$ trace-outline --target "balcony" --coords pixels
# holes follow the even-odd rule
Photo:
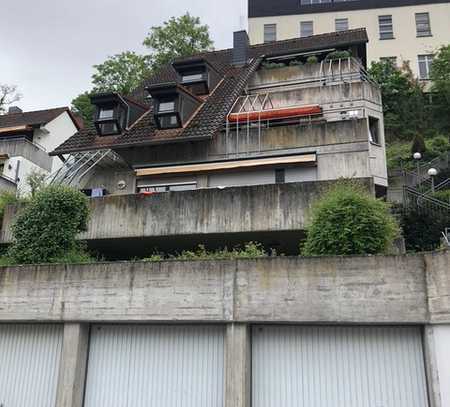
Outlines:
[[[286,254],[298,252],[298,244],[303,237],[308,218],[308,212],[313,202],[331,182],[326,181],[234,187],[222,189],[216,188],[155,194],[150,196],[137,194],[96,198],[90,200],[91,217],[88,226],[88,231],[80,235],[80,239],[86,240],[89,247],[98,251],[108,258],[126,258],[150,254],[155,248],[168,252],[178,251],[191,248],[202,243],[212,248],[226,246],[231,247],[239,243],[252,240],[262,242],[268,248],[274,248]],[[4,244],[12,241],[10,226],[17,208],[8,207],[5,212],[0,242]],[[373,190],[373,182],[369,179],[362,179],[367,188]]]
[[[21,156],[42,168],[50,172],[51,168],[52,161],[45,150],[40,146],[36,144],[31,142],[25,138],[8,138],[2,137],[0,140],[0,154],[6,154],[11,157]]]

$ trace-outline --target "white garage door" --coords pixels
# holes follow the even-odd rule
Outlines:
[[[224,331],[221,327],[211,326],[164,326],[160,325],[144,326],[105,326],[92,326],[89,356],[85,403],[85,407],[223,407]]]
[[[421,335],[421,328],[409,327],[338,327],[260,326],[253,329],[252,371],[253,379],[253,407],[427,407],[427,398]]]
[[[63,327],[56,325],[13,325],[5,324],[0,326],[0,406],[5,407],[55,407],[57,384],[63,337]]]

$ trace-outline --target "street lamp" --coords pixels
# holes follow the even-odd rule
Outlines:
[[[431,185],[432,193],[436,192],[435,191],[435,186],[434,177],[437,175],[438,171],[434,168],[430,168],[428,171],[428,175],[430,176],[431,180]]]
[[[419,163],[422,157],[422,154],[419,152],[417,152],[413,154],[413,157],[416,162],[417,170],[417,176],[418,180],[417,184],[421,183],[420,182],[420,165]]]

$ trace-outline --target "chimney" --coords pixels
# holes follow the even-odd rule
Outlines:
[[[21,109],[17,106],[10,106],[8,110],[8,114],[23,113],[22,109]]]
[[[244,30],[233,33],[233,44],[232,61],[233,65],[238,66],[242,66],[248,63],[249,58],[248,53],[249,55],[249,38],[247,32]]]

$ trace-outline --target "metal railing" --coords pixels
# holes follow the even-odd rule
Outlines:
[[[404,204],[406,209],[411,209],[416,210],[420,212],[424,211],[428,213],[430,212],[437,215],[450,215],[450,203],[440,200],[426,194],[420,192],[414,188],[406,186],[403,188],[404,194]]]
[[[445,228],[445,229],[442,233],[443,239],[443,243],[448,246],[450,247],[450,228]]]

